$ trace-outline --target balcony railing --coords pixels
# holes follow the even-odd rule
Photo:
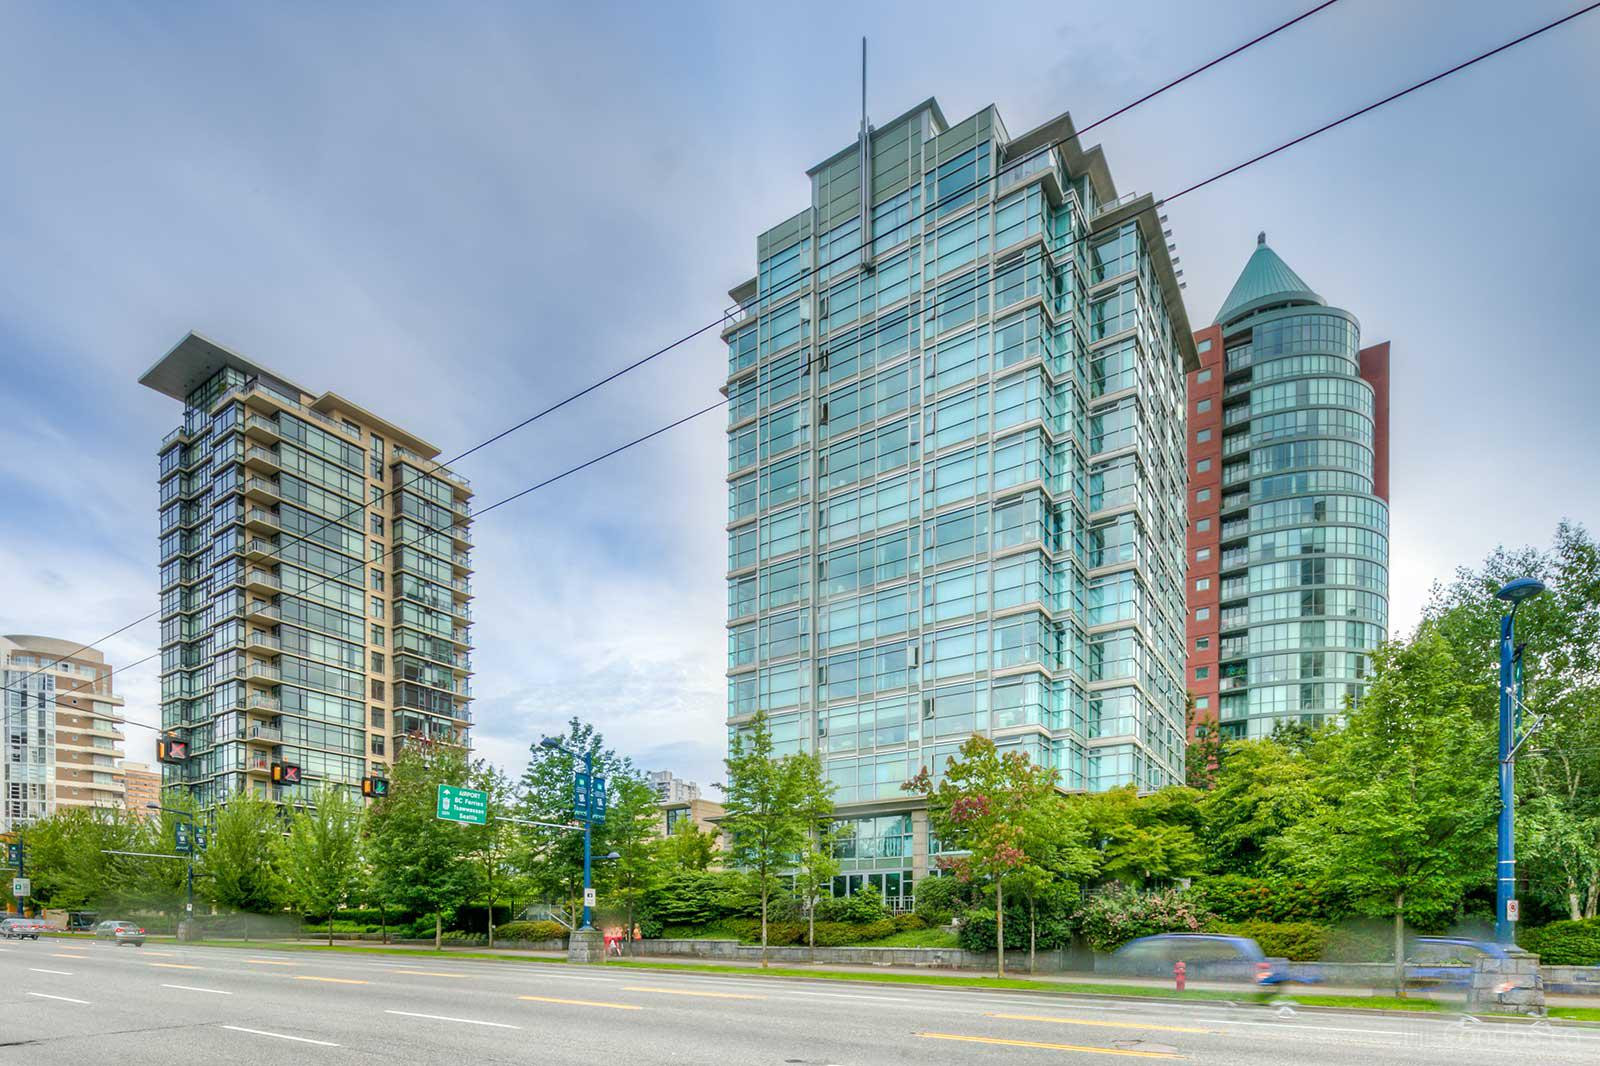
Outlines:
[[[251,693],[243,700],[245,709],[269,711],[276,713],[281,711],[281,703],[279,699],[257,693]]]
[[[252,648],[263,649],[274,651],[281,651],[282,643],[279,638],[260,633],[251,633],[249,642]]]
[[[248,729],[247,739],[269,742],[274,744],[281,743],[283,739],[282,731],[277,728],[266,726],[253,726]]]
[[[277,528],[281,528],[281,521],[276,515],[260,508],[250,508],[245,517],[247,521],[256,521]]]
[[[257,569],[253,569],[247,572],[246,583],[253,584],[258,584],[277,589],[281,589],[281,582],[277,576],[266,571]]]

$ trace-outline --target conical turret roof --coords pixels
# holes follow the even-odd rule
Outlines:
[[[1266,243],[1266,236],[1263,232],[1258,235],[1258,246],[1248,261],[1214,320],[1214,324],[1226,325],[1261,307],[1288,302],[1304,302],[1320,305],[1326,304]]]

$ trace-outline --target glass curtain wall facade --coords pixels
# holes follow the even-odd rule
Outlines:
[[[1196,336],[1203,368],[1190,377],[1192,492],[1189,686],[1195,694],[1197,721],[1213,723],[1227,739],[1269,735],[1284,722],[1316,727],[1339,715],[1366,690],[1371,652],[1386,636],[1389,584],[1387,474],[1388,344],[1361,349],[1359,322],[1346,310],[1327,306],[1266,244],[1264,235],[1212,327]]]
[[[737,732],[759,709],[769,714],[779,751],[818,751],[850,831],[840,848],[842,892],[868,881],[901,902],[930,868],[926,814],[900,787],[924,765],[936,773],[974,731],[1057,770],[1064,789],[1154,788],[1183,779],[1183,378],[1195,351],[1151,197],[1118,197],[1098,148],[1081,151],[1066,116],[1012,139],[992,106],[951,127],[931,99],[812,169],[812,206],[758,237],[756,277],[734,289],[728,324],[728,728]]]
[[[39,671],[31,656],[22,656],[27,661],[14,663],[8,653],[0,663],[0,676],[3,680],[3,716],[0,720],[0,742],[4,745],[0,767],[0,832],[9,832],[45,817],[53,810],[55,794],[55,748],[56,680],[53,671]]]
[[[160,446],[161,712],[163,730],[190,745],[187,762],[163,766],[163,789],[186,791],[204,808],[246,791],[279,802],[308,802],[325,783],[358,791],[364,777],[384,777],[398,747],[416,739],[465,744],[470,720],[470,487],[464,479],[429,462],[438,450],[330,392],[316,396],[192,333],[140,380],[184,402],[184,421]],[[273,767],[298,766],[300,784],[276,780]]]

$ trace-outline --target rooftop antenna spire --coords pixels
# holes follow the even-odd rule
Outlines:
[[[863,35],[861,43],[861,121],[858,139],[858,165],[860,185],[860,207],[861,257],[863,270],[870,271],[874,269],[872,251],[873,235],[872,231],[871,174],[872,153],[871,148],[872,128],[868,120],[867,109],[867,38]]]

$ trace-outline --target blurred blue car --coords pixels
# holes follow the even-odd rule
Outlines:
[[[1234,980],[1247,979],[1264,986],[1278,985],[1290,980],[1287,960],[1267,957],[1255,940],[1245,937],[1219,934],[1177,933],[1138,938],[1125,944],[1113,953],[1110,960],[1112,971],[1133,976],[1169,978],[1173,976],[1175,963],[1181,960],[1185,963],[1187,978],[1191,980],[1210,979]]]
[[[1473,963],[1479,957],[1505,958],[1509,954],[1504,947],[1496,943],[1463,937],[1418,937],[1407,951],[1406,979],[1408,984],[1423,986],[1466,987],[1470,985]]]

